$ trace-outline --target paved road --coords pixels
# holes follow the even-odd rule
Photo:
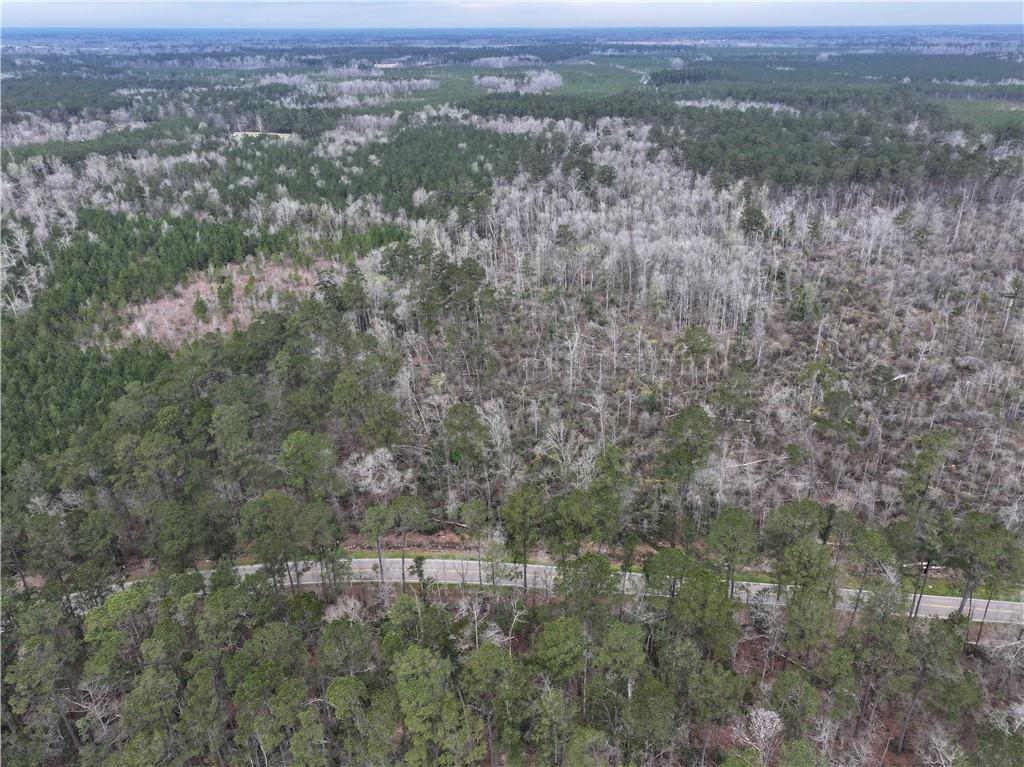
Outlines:
[[[521,586],[523,582],[522,566],[509,563],[498,564],[493,566],[486,562],[481,565],[475,560],[425,559],[424,564],[424,576],[438,583],[473,586],[478,585]],[[993,600],[988,607],[986,622],[1024,624],[1024,603]],[[924,617],[950,615],[959,607],[961,597],[951,597],[926,595],[922,598],[919,614]],[[527,565],[527,581],[530,588],[550,594],[554,589],[556,567],[551,565]],[[352,580],[373,581],[379,579],[377,559],[352,559]],[[768,583],[736,582],[736,596],[746,601],[761,591],[774,591],[774,586]],[[383,562],[384,580],[388,582],[402,582],[401,559],[385,558]],[[319,568],[315,563],[309,563],[301,578],[301,585],[317,585],[321,583]],[[644,589],[644,577],[638,573],[628,573],[622,576],[626,579],[625,589],[630,592],[638,592]],[[986,609],[985,599],[975,599],[967,607],[968,614],[972,614],[975,620],[980,620]],[[840,589],[840,605],[852,606],[856,597],[856,590]],[[406,558],[406,582],[417,582],[417,577],[408,572],[413,560]],[[241,575],[258,571],[260,567],[251,565],[236,568]]]

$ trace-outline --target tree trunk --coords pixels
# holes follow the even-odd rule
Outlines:
[[[878,707],[881,697],[880,693],[874,697],[867,723],[867,730],[870,734],[872,730]]]
[[[582,715],[585,721],[586,718],[587,706],[587,663],[585,660],[583,672],[583,683],[581,688],[582,710]]]
[[[990,604],[992,600],[995,585],[993,582],[988,591],[985,608],[984,610],[982,619],[980,623],[977,639],[977,643],[980,644],[983,630],[984,628]]]
[[[916,689],[903,723],[897,747],[897,751],[902,753],[904,749],[904,743],[911,719],[917,707],[922,689],[924,685],[919,684]]]
[[[67,732],[70,737],[76,751],[80,749],[81,743],[75,728],[73,724],[68,719],[60,694],[56,692],[55,697],[55,703],[60,718]]]
[[[477,546],[478,579],[480,587],[483,588],[482,563],[482,541],[478,539]]]
[[[919,590],[915,586],[915,596],[912,602],[912,607],[910,617],[912,620],[917,618],[930,572],[932,561],[930,557],[926,562]]]
[[[293,579],[291,569],[289,563],[285,560],[284,566],[285,572],[288,579],[290,588],[292,595],[295,595],[296,591],[296,587],[295,582]],[[296,571],[298,568],[296,565]]]
[[[488,748],[491,767],[497,767],[496,762],[496,757],[494,745],[493,724],[491,716],[487,716],[486,720],[487,726],[487,730]]]
[[[378,561],[379,575],[379,579],[382,587],[384,583],[384,580],[382,552],[379,535],[376,540],[376,548]]]
[[[403,531],[401,554],[401,572],[402,594],[406,594],[406,583],[405,560],[405,555],[406,535]]]
[[[781,556],[776,564],[776,597],[777,601],[781,600],[783,583],[782,582],[783,561]]]
[[[864,578],[862,577],[859,582],[857,594],[855,600],[855,602],[851,617],[851,623],[855,621],[863,593],[864,585]]]
[[[326,562],[326,558],[323,547],[319,546],[318,553],[317,564],[319,568],[319,577],[321,589],[320,589],[322,598],[325,604],[329,601],[327,596],[329,586],[333,591],[333,586],[328,583],[329,576],[327,571]]]
[[[65,611],[69,617],[75,617],[77,614],[72,603],[71,596],[67,588],[63,573],[58,573],[58,577],[65,605]]]
[[[968,579],[960,604],[957,610],[958,613],[962,615],[966,606],[972,599],[973,592],[977,584],[977,579],[972,577]]]
[[[16,569],[24,591],[27,592],[29,588],[23,567],[14,545],[9,547],[11,557],[13,561],[15,569]]]

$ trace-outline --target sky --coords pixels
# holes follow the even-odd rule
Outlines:
[[[942,0],[865,0],[857,3],[844,0],[653,0],[331,0],[313,3],[305,0],[62,0],[3,0],[3,27],[330,29],[393,28],[501,28],[740,26],[855,26],[977,24],[1024,24],[1024,6],[1021,2]]]

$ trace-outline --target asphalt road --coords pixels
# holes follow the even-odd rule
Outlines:
[[[437,583],[472,586],[490,585],[507,586],[523,586],[522,566],[509,563],[492,565],[487,562],[480,564],[474,560],[425,559],[423,567],[425,576]],[[986,603],[984,599],[973,599],[966,611],[976,620],[981,620],[983,613],[987,622],[1015,624],[1024,624],[1024,603],[992,600],[985,615]],[[959,597],[924,595],[918,614],[923,617],[944,617],[956,611],[961,601]],[[527,565],[527,582],[530,588],[550,594],[554,589],[556,567],[551,565]],[[379,579],[377,559],[352,559],[352,580],[374,581]],[[736,598],[747,601],[760,591],[774,592],[774,586],[770,584],[746,582],[736,582]],[[385,582],[402,582],[401,559],[385,558],[382,563]],[[315,563],[309,563],[301,577],[301,585],[313,586],[321,583],[319,568]],[[645,578],[637,572],[623,575],[626,579],[625,590],[632,592],[643,590]],[[856,597],[856,590],[840,589],[840,605],[852,606]],[[411,557],[406,557],[406,582],[417,582],[417,577],[409,572],[413,561]],[[251,565],[235,568],[243,575],[260,570],[258,566]]]

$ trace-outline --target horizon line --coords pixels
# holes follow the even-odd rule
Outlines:
[[[342,31],[400,31],[419,32],[442,31],[563,31],[630,30],[744,29],[847,29],[851,28],[870,29],[915,29],[922,28],[945,29],[974,29],[985,28],[1020,29],[1017,23],[922,23],[804,24],[799,23],[742,25],[737,24],[679,25],[606,25],[584,26],[453,26],[391,27],[369,26],[335,27],[297,27],[263,26],[241,27],[195,26],[171,27],[165,26],[89,26],[13,25],[0,24],[0,30],[7,31],[239,31],[337,32]]]

